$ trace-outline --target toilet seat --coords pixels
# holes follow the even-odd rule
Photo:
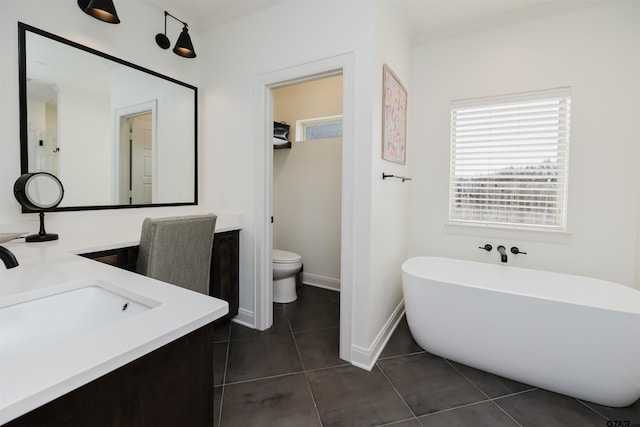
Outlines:
[[[274,249],[272,255],[273,263],[280,264],[292,264],[297,263],[301,261],[301,255],[296,253],[282,250]]]

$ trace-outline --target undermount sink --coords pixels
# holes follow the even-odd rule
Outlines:
[[[47,295],[32,295],[31,299],[24,301],[7,298],[0,301],[0,359],[12,359],[31,352],[122,320],[159,306],[157,302],[102,281],[91,279],[74,284],[62,286]]]

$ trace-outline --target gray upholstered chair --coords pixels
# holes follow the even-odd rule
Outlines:
[[[212,247],[217,216],[213,214],[156,218],[147,218],[143,221],[136,271],[140,274],[208,295]]]

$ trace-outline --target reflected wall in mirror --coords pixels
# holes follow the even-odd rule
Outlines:
[[[197,204],[197,88],[187,84],[25,24],[19,23],[21,173],[45,171],[65,182],[65,198],[56,210],[77,210]]]

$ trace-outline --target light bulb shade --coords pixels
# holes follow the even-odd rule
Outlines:
[[[79,7],[86,13],[104,22],[116,24],[120,23],[115,7],[112,0],[78,0]]]
[[[187,27],[185,24],[173,50],[174,53],[180,56],[188,58],[195,58],[196,56],[188,31]]]

